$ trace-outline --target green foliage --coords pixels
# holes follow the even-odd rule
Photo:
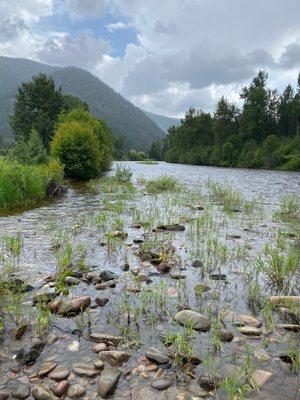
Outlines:
[[[45,198],[47,189],[50,184],[54,180],[58,182],[62,181],[63,169],[57,161],[53,160],[48,164],[39,166],[25,165],[19,163],[15,161],[0,159],[0,209],[10,209],[16,207],[21,207],[33,204]]]
[[[54,126],[57,120],[58,116],[62,109],[63,103],[63,96],[60,89],[56,90],[53,79],[44,74],[38,74],[28,83],[23,82],[19,87],[14,107],[14,111],[11,120],[11,126],[16,135],[17,139],[23,138],[26,142],[29,139],[30,133],[33,129],[37,130],[41,137],[45,146],[48,147],[54,132]]]
[[[88,104],[77,97],[70,94],[63,94],[63,103],[62,110],[64,113],[68,113],[73,110],[76,109],[82,109],[85,111],[89,111],[89,109]]]
[[[117,165],[115,175],[116,180],[120,183],[127,183],[131,181],[132,176],[132,172],[130,168],[122,167],[121,165]]]
[[[179,127],[171,127],[162,145],[154,141],[149,154],[156,159],[164,159],[169,162],[230,167],[262,168],[292,170],[300,170],[300,137],[299,132],[300,110],[299,91],[295,94],[290,85],[285,90],[282,95],[278,96],[277,92],[267,87],[267,74],[261,70],[248,87],[243,88],[241,97],[245,101],[241,111],[234,105],[222,97],[218,103],[213,116],[205,112],[189,109]]]
[[[177,180],[169,176],[161,176],[161,177],[147,181],[146,186],[147,191],[152,194],[156,194],[164,192],[173,191],[178,190],[179,186]]]
[[[60,124],[57,129],[51,145],[51,152],[54,157],[58,158],[63,165],[66,176],[75,179],[82,180],[94,178],[100,174],[101,170],[101,154],[98,139],[95,133],[91,127],[83,122],[72,121],[70,122],[65,122]]]
[[[59,129],[61,124],[73,122],[77,122],[84,125],[92,130],[96,136],[99,143],[97,147],[100,153],[100,170],[102,171],[108,169],[111,163],[113,151],[113,148],[111,132],[105,122],[96,118],[88,112],[82,109],[75,109],[68,113],[64,113],[59,116]]]
[[[33,165],[45,163],[48,157],[47,152],[39,135],[37,131],[33,129],[30,133],[29,140],[26,142],[22,136],[16,143],[14,147],[9,150],[9,157],[21,163]]]
[[[137,151],[133,149],[128,152],[128,159],[132,161],[142,161],[147,159],[147,155],[142,151]]]

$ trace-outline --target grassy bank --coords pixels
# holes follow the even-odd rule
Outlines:
[[[46,197],[47,189],[52,181],[61,182],[63,177],[63,170],[61,166],[57,161],[53,160],[47,164],[38,166],[32,165],[24,165],[13,161],[0,158],[0,209],[5,210],[17,207],[27,206],[35,203],[45,198]]]

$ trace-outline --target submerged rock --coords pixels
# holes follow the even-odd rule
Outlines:
[[[217,274],[211,274],[210,277],[212,280],[226,280],[227,278],[226,274],[216,273]]]
[[[10,396],[10,391],[6,389],[0,389],[0,400],[7,400]]]
[[[281,305],[288,307],[291,306],[295,306],[300,305],[300,296],[271,296],[269,299],[271,304],[276,307],[280,306]]]
[[[233,340],[234,336],[234,334],[228,330],[224,329],[221,329],[219,333],[220,337],[220,340],[224,342],[231,342]]]
[[[70,286],[77,285],[81,282],[80,281],[78,278],[71,276],[67,276],[65,279],[65,283]]]
[[[148,359],[155,361],[160,364],[165,364],[169,362],[169,357],[164,353],[160,351],[153,347],[150,347],[146,352],[145,354]]]
[[[206,331],[210,328],[211,323],[207,317],[202,314],[199,313],[191,310],[183,310],[176,314],[174,318],[180,325],[184,326],[191,327],[195,330],[200,331]]]
[[[73,369],[74,373],[80,376],[94,377],[98,375],[99,373],[99,371],[94,368],[89,365],[91,364],[78,363],[76,364],[74,364]]]
[[[67,380],[63,380],[51,386],[51,388],[53,392],[56,396],[61,397],[66,393],[70,385],[68,381]]]
[[[209,392],[215,389],[216,388],[220,387],[222,380],[223,379],[221,375],[215,374],[213,375],[209,374],[203,373],[199,376],[198,381],[199,385],[205,390]]]
[[[76,399],[82,397],[86,394],[86,390],[85,387],[79,384],[72,384],[74,385],[70,386],[67,392],[67,396],[71,398],[75,398]]]
[[[123,337],[114,335],[103,333],[91,333],[89,337],[89,339],[95,342],[100,343],[105,343],[109,342],[114,343],[112,344],[116,346],[119,344]]]
[[[181,225],[177,223],[174,224],[160,225],[156,227],[153,231],[155,232],[164,231],[183,231],[185,230],[185,226]]]
[[[63,366],[58,366],[52,370],[48,375],[48,378],[58,381],[65,380],[69,377],[70,373],[70,370],[67,368]]]
[[[105,281],[115,280],[119,278],[119,276],[115,273],[111,271],[107,270],[105,270],[100,272],[100,276],[101,280],[107,282]]]
[[[32,396],[37,400],[57,400],[58,398],[53,394],[49,388],[43,385],[38,385],[34,387],[31,392]]]
[[[270,380],[270,379],[273,375],[271,372],[257,369],[257,370],[254,371],[252,375],[252,379],[255,385],[259,388],[263,386],[266,382]]]
[[[113,393],[117,385],[121,375],[121,372],[119,368],[113,367],[109,367],[111,368],[105,368],[101,373],[99,378],[99,382],[98,386],[100,395],[105,398],[109,396],[109,395]]]
[[[152,381],[151,386],[156,389],[159,390],[164,390],[168,388],[172,385],[173,381],[170,379],[159,379]]]
[[[17,354],[16,358],[21,364],[30,365],[34,363],[40,355],[42,352],[46,344],[46,343],[41,341],[36,343],[33,346],[28,349],[21,349]]]
[[[19,382],[18,383],[14,383],[14,387],[11,392],[11,395],[15,398],[19,400],[25,400],[30,394],[30,385],[25,383]]]
[[[202,262],[199,260],[194,260],[192,263],[192,267],[197,268],[201,268],[203,266],[203,262]]]
[[[83,297],[78,297],[74,298],[69,301],[60,304],[57,311],[58,314],[64,316],[69,316],[73,314],[77,314],[83,311],[88,307],[91,305],[91,300],[89,296],[81,296]]]
[[[256,327],[248,326],[242,326],[244,327],[240,327],[239,329],[242,334],[249,336],[260,336],[262,333],[261,329]]]
[[[100,360],[108,362],[110,365],[115,366],[122,366],[123,363],[127,362],[130,357],[131,357],[131,353],[130,353],[126,351],[119,351],[115,350],[117,351],[101,351],[98,356]]]
[[[242,314],[237,317],[236,325],[242,326],[246,325],[254,327],[259,328],[261,327],[262,323],[259,319],[255,318],[255,317],[244,314]]]

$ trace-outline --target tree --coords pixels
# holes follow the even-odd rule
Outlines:
[[[243,88],[240,97],[244,99],[244,103],[240,126],[241,134],[245,136],[246,140],[250,140],[253,139],[257,141],[262,141],[271,133],[277,133],[277,127],[276,117],[277,107],[277,92],[269,89],[266,86],[268,75],[265,71],[259,71],[257,75],[249,86]]]
[[[89,111],[89,109],[88,104],[84,101],[75,96],[68,94],[63,94],[63,101],[62,112],[68,113],[74,109],[82,108],[84,111]]]
[[[60,162],[64,165],[64,170],[67,177],[79,180],[84,180],[94,178],[100,174],[101,170],[101,153],[98,139],[96,134],[93,130],[91,126],[83,121],[66,121],[58,126],[51,144],[51,153],[53,157],[58,158]]]
[[[111,132],[109,128],[105,123],[105,122],[96,118],[88,112],[80,108],[78,109],[74,109],[68,113],[64,113],[60,114],[59,118],[58,123],[61,124],[68,122],[78,122],[83,123],[91,128],[96,135],[99,144],[98,146],[101,153],[101,170],[107,170],[111,164],[113,152],[113,147],[112,136]]]
[[[29,139],[27,142],[22,136],[18,139],[14,147],[9,150],[9,157],[23,164],[29,164],[33,165],[45,163],[48,161],[47,152],[39,135],[36,130],[32,129],[30,133]]]
[[[279,123],[278,121],[279,129],[279,134],[285,136],[292,136],[295,134],[296,128],[297,119],[295,107],[295,97],[294,92],[291,86],[292,85],[288,85],[280,97],[278,108],[278,113]]]
[[[214,113],[214,117],[213,128],[215,139],[216,144],[223,145],[228,139],[232,135],[237,134],[239,127],[239,110],[235,104],[228,102],[223,96],[217,104],[216,109]]]
[[[39,134],[46,148],[48,148],[51,139],[54,133],[54,127],[63,106],[63,96],[60,88],[56,90],[53,79],[44,74],[39,74],[34,76],[32,81],[25,83],[23,82],[19,87],[14,107],[14,111],[10,121],[12,128],[16,135],[17,139],[23,138],[26,142],[28,140],[32,129],[35,129]]]
[[[159,141],[154,141],[151,146],[149,152],[149,158],[156,160],[162,160],[162,141],[157,140]]]

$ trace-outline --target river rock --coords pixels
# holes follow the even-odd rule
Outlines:
[[[78,363],[76,364],[74,364],[73,369],[74,373],[75,373],[80,376],[94,377],[98,375],[99,373],[99,371],[94,368],[89,365],[91,364]]]
[[[220,386],[222,381],[222,376],[217,374],[212,375],[210,374],[203,373],[199,376],[198,381],[199,385],[205,390],[209,392]]]
[[[236,324],[240,326],[242,326],[246,325],[254,327],[259,328],[261,327],[262,323],[259,319],[255,318],[255,317],[244,314],[237,316],[237,320]]]
[[[261,329],[256,327],[250,326],[242,326],[244,327],[240,327],[239,329],[242,334],[249,336],[260,336],[262,333]]]
[[[148,359],[155,361],[159,364],[165,364],[169,362],[169,357],[164,353],[160,351],[153,347],[150,347],[146,352],[145,354]]]
[[[7,400],[10,396],[10,391],[5,389],[0,389],[0,400]]]
[[[43,385],[38,385],[34,387],[31,392],[32,396],[37,400],[55,400],[59,399],[50,391],[50,389]]]
[[[69,383],[67,380],[63,380],[53,385],[52,386],[51,388],[53,392],[56,396],[61,397],[66,393],[68,389],[70,384]]]
[[[182,310],[176,314],[174,318],[180,325],[185,326],[192,326],[193,329],[199,331],[207,331],[209,328],[211,324],[208,318],[202,314],[199,313],[195,311],[189,310]]]
[[[61,304],[58,309],[58,314],[62,315],[63,316],[68,316],[73,314],[77,314],[83,311],[88,307],[90,306],[91,302],[91,300],[89,296],[81,296],[83,297],[78,297],[71,299],[71,300]]]
[[[105,368],[101,373],[99,379],[99,384],[98,386],[100,395],[105,398],[112,394],[116,387],[120,378],[121,374],[121,372],[119,368],[113,367],[108,367],[110,368]]]
[[[105,351],[107,349],[107,345],[104,343],[100,343],[96,344],[95,346],[93,346],[92,350],[96,353],[98,353],[102,351]]]
[[[267,352],[264,348],[259,348],[255,350],[254,353],[255,356],[259,362],[266,362],[270,360],[270,357]]]
[[[54,300],[57,295],[58,295],[55,290],[55,288],[51,289],[50,287],[48,290],[39,291],[34,293],[33,298],[33,305],[40,304],[47,304],[53,300]]]
[[[27,349],[21,349],[17,354],[16,358],[21,364],[30,365],[34,363],[40,355],[42,352],[44,348],[46,343],[41,341],[36,343],[31,347]]]
[[[300,304],[300,296],[271,296],[269,299],[271,304],[276,307],[280,306],[281,305],[288,307],[293,306],[299,306]]]
[[[223,281],[227,279],[227,278],[226,274],[216,273],[214,274],[210,274],[210,278],[213,280],[221,280]]]
[[[174,224],[160,225],[156,227],[153,231],[155,232],[164,231],[184,231],[185,229],[185,227],[184,226],[177,223]]]
[[[283,323],[285,324],[278,324],[277,327],[279,329],[284,329],[288,331],[296,332],[300,332],[300,325],[298,324],[289,324]]]
[[[203,266],[203,262],[202,262],[199,260],[194,260],[192,263],[192,267],[197,268],[201,268]]]
[[[177,399],[179,400],[183,399],[186,400],[190,400],[189,397],[178,397],[178,392],[176,388],[172,387],[169,388],[163,391],[152,390],[151,388],[144,386],[140,386],[132,389],[131,396],[131,400],[173,400]],[[197,400],[199,399],[191,398],[191,400]]]
[[[98,359],[96,361],[95,359],[94,366],[97,370],[98,368],[98,370],[103,368],[104,366],[104,362],[102,360]]]
[[[103,298],[98,297],[95,299],[95,303],[100,307],[104,307],[107,303],[109,300],[109,298],[107,298],[103,297]]]
[[[53,362],[49,362],[42,364],[42,365],[38,371],[37,374],[37,376],[41,378],[42,377],[46,376],[50,372],[57,366],[57,363]]]
[[[100,343],[106,343],[110,342],[114,345],[116,346],[121,342],[122,338],[123,337],[119,336],[103,333],[91,333],[89,337],[89,339],[95,342]]]
[[[86,390],[85,387],[79,384],[74,384],[70,386],[67,392],[67,396],[71,398],[78,398],[82,397],[86,394]]]
[[[172,384],[173,383],[172,380],[168,379],[158,379],[153,381],[152,380],[151,386],[155,389],[160,390],[164,390],[170,387]]]
[[[11,392],[11,395],[15,398],[21,400],[23,400],[30,396],[30,385],[25,383],[19,382],[18,383],[14,383],[14,387]]]
[[[69,369],[63,366],[57,366],[56,368],[51,371],[48,375],[48,379],[49,378],[56,381],[60,381],[65,380],[69,377],[70,373]]]
[[[234,336],[234,334],[228,330],[225,329],[221,329],[219,333],[220,337],[220,340],[223,342],[231,342],[233,340]]]
[[[115,273],[111,271],[107,270],[105,270],[100,272],[100,277],[103,281],[107,282],[106,281],[114,280],[118,279],[119,276]]]
[[[252,379],[255,385],[259,388],[261,387],[271,378],[273,374],[271,372],[257,369],[257,370],[254,371],[252,375]]]
[[[100,352],[98,356],[100,360],[108,362],[110,365],[115,366],[122,366],[123,363],[127,362],[130,357],[131,357],[131,353],[130,353],[126,351],[119,351],[115,350],[117,351],[104,351]]]
[[[81,282],[80,281],[78,278],[71,276],[67,276],[65,279],[65,283],[70,286],[77,285]]]

